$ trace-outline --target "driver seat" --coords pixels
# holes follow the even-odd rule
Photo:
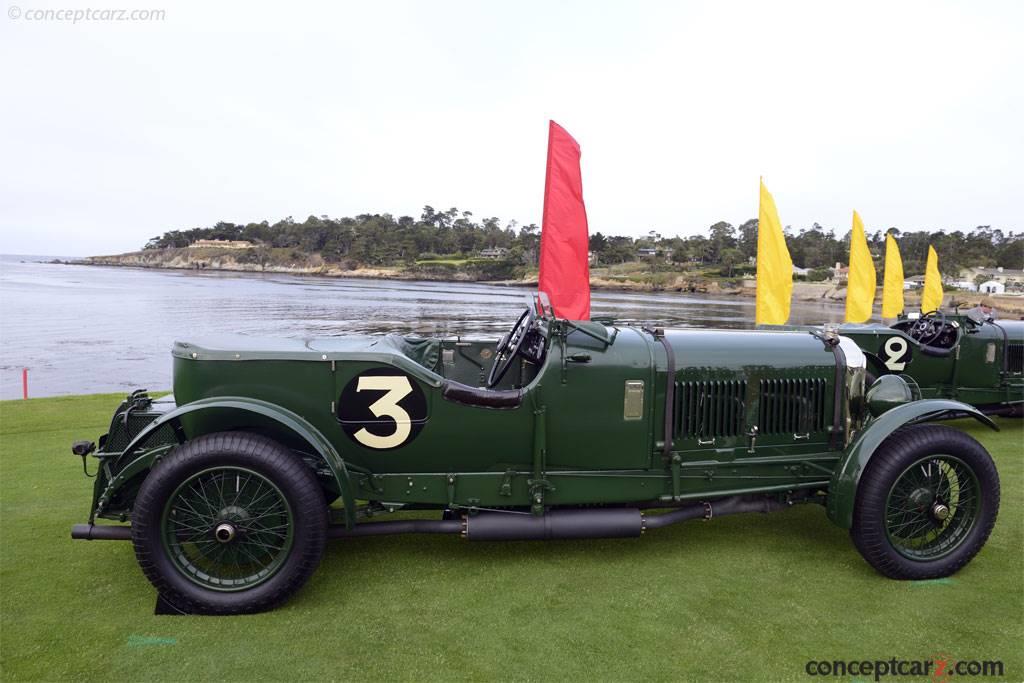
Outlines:
[[[475,387],[448,379],[442,383],[441,395],[445,399],[459,404],[494,409],[514,409],[521,405],[524,393],[523,389],[516,389],[500,390]]]

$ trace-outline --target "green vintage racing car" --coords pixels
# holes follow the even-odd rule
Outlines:
[[[948,399],[917,400],[901,377],[887,374],[866,388],[867,359],[854,342],[830,331],[785,332],[646,329],[605,320],[573,321],[556,318],[543,294],[531,296],[526,309],[503,339],[368,337],[270,341],[241,337],[174,343],[173,397],[155,399],[136,391],[116,409],[108,431],[97,443],[78,441],[72,448],[96,474],[88,523],[72,528],[77,539],[131,539],[141,568],[163,598],[185,611],[221,614],[261,611],[278,605],[300,588],[319,564],[326,540],[383,534],[445,533],[476,541],[640,536],[676,522],[817,503],[879,573],[898,579],[940,578],[959,570],[981,550],[997,518],[1000,491],[997,471],[985,448],[964,432],[928,422],[956,415],[995,425],[975,407]],[[436,517],[380,521],[387,511],[437,510]]]
[[[997,321],[975,309],[966,313],[933,311],[926,314],[915,313],[901,318],[890,326],[879,324],[849,324],[840,326],[839,332],[857,343],[867,356],[869,380],[887,374],[897,374],[903,377],[925,398],[950,398],[974,405],[987,414],[1021,416],[1024,411],[1024,321]]]

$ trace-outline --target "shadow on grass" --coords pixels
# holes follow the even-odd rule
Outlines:
[[[371,537],[330,541],[318,574],[316,591],[303,591],[302,601],[316,601],[320,592],[333,593],[354,585],[368,588],[396,577],[393,567],[406,566],[423,578],[432,576],[432,568],[441,567],[438,579],[449,581],[448,569],[464,576],[477,576],[492,572],[498,575],[514,575],[527,582],[546,573],[548,569],[571,572],[581,567],[637,568],[670,566],[678,560],[692,580],[721,570],[722,564],[775,565],[779,571],[792,566],[794,556],[804,566],[841,564],[853,569],[855,581],[882,579],[862,560],[845,531],[834,526],[818,505],[802,505],[782,512],[744,514],[706,521],[689,521],[645,533],[641,538],[499,542],[467,541],[454,535],[417,535]]]

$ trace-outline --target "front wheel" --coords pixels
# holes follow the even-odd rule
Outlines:
[[[318,565],[324,549],[328,519],[325,499],[313,473],[303,461],[279,443],[262,436],[244,432],[227,432],[202,436],[186,443],[153,468],[139,490],[132,516],[132,538],[138,562],[151,583],[173,603],[187,609],[216,614],[259,612],[277,606],[303,585]]]
[[[983,547],[994,525],[998,512],[1000,493],[998,474],[990,456],[983,446],[963,432],[940,425],[914,425],[899,430],[887,439],[873,456],[861,479],[857,493],[851,536],[861,555],[879,572],[891,578],[918,580],[949,576],[967,564]]]

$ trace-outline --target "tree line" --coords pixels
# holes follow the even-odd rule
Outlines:
[[[443,212],[426,205],[418,219],[408,216],[395,217],[390,214],[362,214],[352,217],[310,216],[300,223],[289,217],[272,224],[267,221],[244,224],[220,222],[210,227],[168,231],[149,240],[144,249],[183,248],[201,240],[245,240],[262,247],[287,248],[318,254],[329,263],[345,262],[356,265],[399,265],[444,258],[475,258],[484,250],[501,248],[504,260],[528,266],[537,264],[541,228],[535,224],[520,225],[515,219],[504,223],[497,217],[477,219],[472,212],[451,208]],[[719,269],[723,276],[749,272],[757,250],[757,219],[750,219],[736,226],[721,220],[698,235],[665,237],[654,231],[639,237],[592,233],[589,246],[599,264],[615,264],[643,260],[660,263],[693,264]],[[923,273],[929,243],[939,254],[941,272],[953,276],[966,267],[1024,268],[1024,235],[982,225],[971,230],[904,232],[895,227],[868,233],[868,242],[880,273],[884,255],[886,233],[892,232],[899,243],[906,276]],[[848,261],[850,230],[840,231],[814,223],[810,228],[786,228],[786,241],[795,266],[820,270]]]

